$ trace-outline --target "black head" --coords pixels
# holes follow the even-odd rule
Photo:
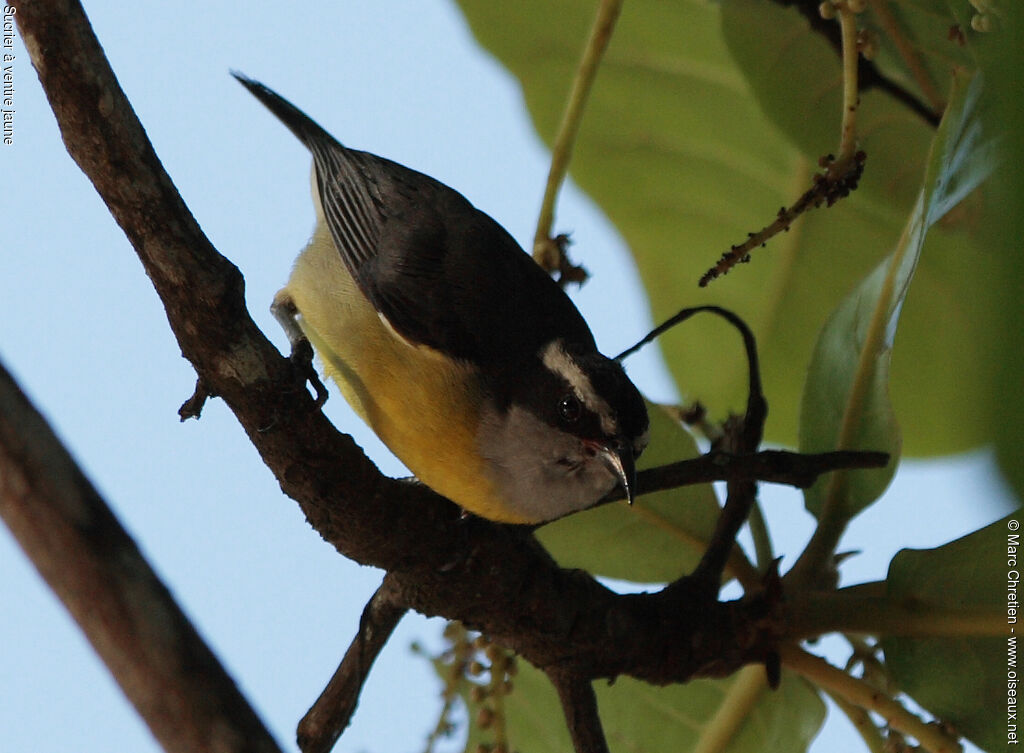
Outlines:
[[[589,456],[601,459],[617,477],[632,503],[635,487],[635,460],[647,446],[649,421],[644,400],[618,361],[605,357],[594,349],[578,347],[557,340],[544,347],[539,355],[543,374],[537,389],[523,400],[539,418],[562,431],[578,438],[585,457]]]
[[[484,376],[486,398],[482,405],[478,444],[497,493],[524,521],[545,522],[594,505],[617,485],[622,486],[631,502],[635,492],[635,458],[644,450],[648,439],[648,417],[643,399],[618,362],[600,355],[591,345],[574,347],[557,338],[521,363],[507,364],[501,372]]]

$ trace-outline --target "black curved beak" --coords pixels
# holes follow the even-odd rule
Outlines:
[[[600,456],[617,477],[626,495],[626,499],[630,505],[634,504],[636,489],[636,470],[634,454],[632,444],[627,441],[619,440],[613,443],[601,446]]]

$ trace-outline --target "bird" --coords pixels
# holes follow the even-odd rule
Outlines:
[[[233,70],[232,75],[285,125],[312,154],[312,191],[317,224],[271,307],[294,349],[309,343],[351,407],[419,481],[471,514],[500,523],[538,525],[593,506],[619,485],[631,504],[636,492],[636,460],[649,442],[649,423],[645,401],[618,361],[602,355],[584,318],[562,288],[536,264],[504,228],[457,191],[428,176],[382,157],[344,146],[297,107],[261,83]]]

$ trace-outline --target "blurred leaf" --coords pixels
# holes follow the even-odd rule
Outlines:
[[[996,171],[991,182],[991,205],[997,209],[986,224],[986,239],[1001,278],[1008,282],[992,291],[1001,319],[985,332],[988,347],[986,357],[993,376],[991,392],[997,399],[992,402],[989,420],[995,431],[996,454],[1001,469],[1015,489],[1018,501],[1024,500],[1024,391],[1021,386],[1024,369],[1024,328],[1018,324],[1024,320],[1024,296],[1021,291],[1024,274],[1024,256],[1020,249],[1020,240],[1024,236],[1024,172],[1020,168],[1024,160],[1024,75],[1024,4],[1014,2],[1004,4],[997,32],[973,35],[969,39],[981,62],[999,122],[1006,125],[1002,169]],[[950,2],[963,13],[961,26],[967,26],[974,8]]]
[[[987,751],[1003,750],[1006,744],[1007,638],[918,639],[887,637],[882,642],[888,668],[902,690],[939,719],[952,723],[958,731]],[[1008,527],[1009,517],[958,540],[932,550],[902,550],[892,559],[887,580],[888,594],[891,598],[920,600],[935,605],[959,608],[1004,606],[1007,594],[1007,571],[1015,568],[1007,562]]]
[[[888,79],[902,86],[912,95],[924,103],[941,105],[932,109],[940,112],[946,95],[944,83],[951,69],[970,65],[974,61],[970,51],[959,42],[953,27],[957,20],[950,11],[951,3],[946,0],[903,0],[898,3],[886,2],[883,15],[878,14],[878,6],[872,3],[870,13],[862,14],[860,18],[864,27],[871,32],[879,43],[873,62]],[[962,30],[970,34],[969,24]],[[932,103],[933,98],[937,98],[939,103]]]
[[[691,571],[699,559],[713,530],[720,508],[710,485],[702,484],[641,496],[631,507],[623,501],[605,505],[590,511],[567,517],[539,529],[536,535],[563,567],[580,568],[597,575],[643,583],[667,582]],[[639,468],[649,468],[696,456],[699,452],[693,439],[661,406],[648,404],[652,436],[649,446],[638,462]]]
[[[800,451],[821,452],[836,449],[888,450],[893,456],[886,469],[829,474],[805,492],[806,506],[817,516],[828,498],[833,498],[847,517],[851,517],[879,497],[892,478],[900,445],[900,435],[888,393],[890,356],[900,315],[929,228],[987,177],[994,163],[992,138],[983,132],[978,109],[982,77],[963,74],[957,80],[947,111],[937,132],[925,172],[919,200],[896,249],[840,305],[827,322],[819,338],[808,373],[801,412]]]
[[[702,748],[737,753],[772,751],[795,753],[805,750],[824,722],[825,706],[814,690],[800,678],[783,671],[781,688],[771,692],[764,683],[764,667],[750,666],[726,680],[696,680],[686,684],[660,688],[624,676],[611,685],[603,682],[594,683],[609,749],[622,752],[693,751],[704,735],[716,735],[715,739],[730,741],[724,748]],[[537,753],[563,753],[572,749],[559,700],[545,674],[524,664],[515,680],[515,691],[505,700],[509,739],[512,749]]]
[[[749,322],[759,337],[766,392],[773,407],[766,427],[768,440],[795,445],[802,377],[818,332],[839,297],[866,276],[896,244],[913,201],[933,129],[884,93],[866,92],[861,109],[862,140],[870,155],[861,190],[831,209],[813,212],[754,256],[753,263],[700,290],[695,281],[723,250],[773,219],[779,207],[793,201],[810,183],[817,156],[836,147],[839,127],[839,100],[825,101],[838,78],[838,58],[821,53],[821,43],[794,13],[771,3],[633,0],[625,6],[590,100],[572,163],[573,179],[596,200],[628,241],[649,294],[656,321],[685,306],[712,302],[735,310]],[[907,451],[919,453],[951,452],[992,440],[992,427],[984,418],[990,395],[982,334],[995,322],[990,292],[1003,284],[971,233],[978,222],[977,207],[934,231],[903,317],[901,355],[892,364],[893,401],[905,424]],[[474,34],[521,81],[526,104],[542,137],[551,143],[596,6],[592,0],[506,3],[460,0]],[[707,319],[664,335],[660,344],[683,396],[704,401],[715,418],[742,407],[745,397],[745,366],[740,345],[727,326]],[[818,135],[812,150],[765,115],[756,71],[771,71],[760,79],[779,79],[780,102],[795,101],[790,119]],[[781,50],[811,56],[821,67],[782,69],[772,63]],[[575,226],[580,253],[586,263],[586,232]],[[810,108],[799,100],[808,90],[821,96]],[[739,46],[750,54],[738,64],[731,55]],[[728,17],[729,48],[722,31],[723,16]],[[804,30],[780,41],[777,31]],[[559,225],[573,228],[573,218],[561,216]],[[947,367],[951,352],[957,354],[957,369]]]
[[[762,0],[724,0],[722,20],[723,35],[765,113],[807,157],[816,158],[837,148],[842,84],[838,50],[795,9]],[[968,49],[950,38],[949,27],[956,22],[943,0],[905,0],[899,3],[871,3],[869,12],[858,14],[858,27],[872,31],[880,44],[872,65],[937,119],[947,96],[950,71],[956,67],[972,69],[975,60]],[[862,108],[858,115],[858,138],[869,155],[869,165],[859,190],[897,201],[909,208],[916,198],[918,179],[926,159],[931,129],[923,116],[870,82],[862,80]],[[838,21],[819,22],[838,33]],[[903,43],[912,63],[898,50],[897,41]]]

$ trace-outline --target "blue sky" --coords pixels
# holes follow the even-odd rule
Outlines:
[[[19,38],[16,44],[14,145],[0,148],[4,193],[0,205],[0,297],[0,356],[57,430],[285,747],[294,750],[293,727],[329,677],[355,630],[360,609],[382,574],[343,560],[305,523],[296,504],[284,497],[224,405],[213,399],[199,422],[178,423],[176,410],[194,388],[194,373],[181,356],[141,264],[91,186],[68,156]],[[252,315],[283,350],[287,345],[266,308],[312,228],[307,155],[294,138],[227,74],[235,68],[279,90],[346,143],[400,161],[454,186],[525,242],[531,238],[547,169],[547,155],[523,111],[517,84],[472,40],[457,11],[444,2],[248,3],[242,8],[212,2],[193,14],[179,5],[98,1],[87,4],[93,27],[167,171],[214,245],[243,270]],[[158,750],[156,745],[66,614],[0,526],[0,749],[40,751]],[[850,581],[883,577],[888,556],[902,546],[933,546],[1000,516],[1000,510],[966,502],[1001,493],[985,452],[968,458],[900,472],[888,498],[855,522],[842,548],[870,551],[843,567]],[[436,719],[439,691],[427,664],[407,651],[413,639],[436,645],[441,624],[413,616],[405,620],[372,674],[355,720],[337,750],[383,753],[417,750]],[[595,276],[575,297],[605,352],[618,352],[651,326],[627,250],[594,205],[570,186],[559,207],[557,229],[573,231],[575,254]],[[812,528],[798,495],[769,489],[764,495],[779,551],[797,552]],[[337,426],[352,434],[387,474],[404,472],[334,392],[325,409]],[[634,380],[655,400],[676,398],[652,348],[629,364]],[[816,743],[815,750],[828,751],[852,734],[843,722]]]

